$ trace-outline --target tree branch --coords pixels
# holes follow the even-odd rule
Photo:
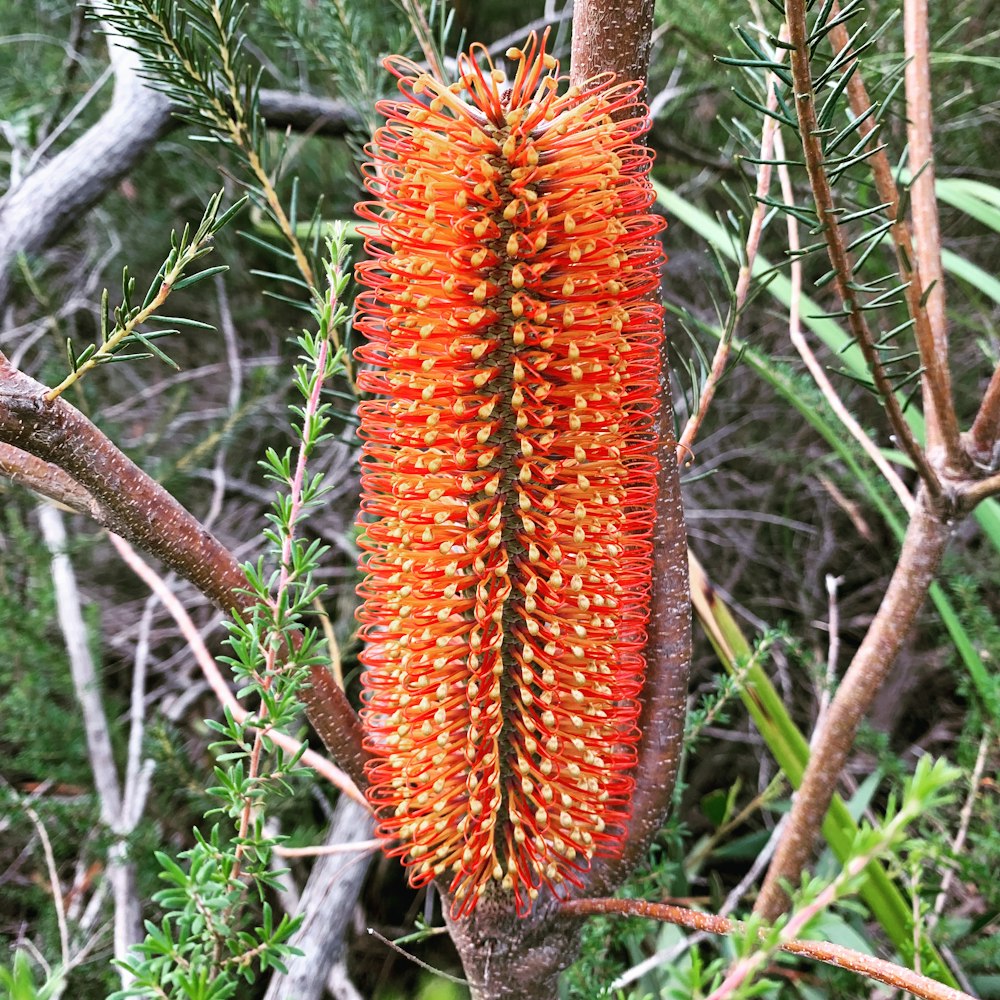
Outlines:
[[[786,14],[792,51],[790,60],[794,87],[795,105],[804,157],[815,203],[817,219],[825,239],[837,289],[844,306],[851,332],[863,354],[896,439],[913,464],[932,496],[941,495],[942,488],[936,473],[910,430],[876,347],[854,284],[853,267],[837,217],[837,211],[825,165],[818,121],[810,61],[811,51],[807,26],[805,0],[787,0]]]
[[[13,482],[74,511],[86,515],[104,527],[106,514],[100,504],[78,483],[60,469],[26,452],[5,443],[0,443],[0,474]]]
[[[316,859],[296,911],[304,920],[289,942],[303,953],[285,959],[286,972],[276,972],[270,983],[264,1000],[321,1000],[330,970],[339,962],[344,962],[346,948],[345,937],[352,921],[355,904],[369,866],[371,851],[364,854],[324,854]],[[372,817],[367,808],[342,797],[338,802],[326,839],[328,845],[351,845],[372,837]]]
[[[55,466],[86,490],[103,512],[102,524],[168,565],[195,586],[226,614],[244,607],[247,601],[245,576],[237,561],[179,502],[123,454],[100,430],[64,399],[46,400],[47,388],[14,368],[0,354],[0,441]],[[365,787],[359,719],[344,694],[321,667],[311,669],[312,684],[303,690],[303,700],[319,734],[338,762],[360,787]]]
[[[58,510],[44,504],[39,512],[40,525],[46,546],[50,554],[58,617],[70,664],[75,693],[83,718],[86,741],[102,821],[115,838],[108,855],[108,879],[112,887],[114,906],[114,956],[121,961],[127,959],[129,951],[142,939],[142,911],[136,883],[136,866],[127,856],[125,838],[133,832],[137,815],[133,818],[126,815],[122,787],[114,757],[109,723],[102,702],[96,669],[90,655],[75,574],[65,550],[67,542],[62,516]],[[130,986],[131,975],[120,969],[123,988]]]
[[[626,0],[609,3],[604,0],[577,0],[574,4],[571,49],[571,84],[579,84],[601,74],[612,73],[617,79],[646,81],[651,49],[654,5],[652,0]]]
[[[969,995],[890,962],[837,945],[819,941],[793,940],[781,944],[781,950],[856,972],[866,977],[909,992],[926,1000],[975,1000]],[[711,933],[729,935],[744,930],[739,922],[670,904],[648,902],[643,900],[606,898],[573,900],[563,905],[562,912],[568,916],[615,915],[644,917]]]
[[[21,253],[33,254],[46,248],[137,165],[158,140],[182,123],[173,116],[168,98],[148,86],[139,75],[139,55],[120,43],[115,32],[109,32],[109,53],[115,72],[111,104],[99,120],[73,143],[22,180],[0,200],[0,303],[7,297],[14,259]],[[260,111],[272,127],[308,130],[320,135],[341,136],[356,128],[361,120],[344,102],[265,88],[260,91]]]
[[[946,518],[933,508],[926,490],[921,489],[906,533],[898,562],[877,613],[847,671],[812,744],[809,761],[800,786],[793,799],[791,814],[755,906],[754,911],[772,923],[787,907],[789,900],[782,883],[796,884],[805,867],[862,720],[886,678],[903,643],[910,632],[939,567],[951,533]]]
[[[880,203],[884,204],[899,273],[904,283],[908,312],[914,324],[914,332],[924,373],[922,378],[923,406],[927,421],[929,446],[945,446],[947,467],[959,470],[965,465],[959,445],[957,418],[954,410],[950,374],[947,363],[947,335],[934,326],[944,318],[930,311],[930,302],[924,298],[927,275],[914,248],[909,227],[901,209],[893,168],[884,148],[873,148],[873,142],[868,145],[870,167]],[[862,138],[871,137],[876,128],[869,113],[873,103],[857,65],[846,64],[845,72],[853,71],[847,83],[848,100]],[[839,23],[830,30],[830,41],[838,57],[849,45],[850,37],[845,23]],[[839,6],[835,3],[832,16],[836,17]]]
[[[904,28],[906,113],[909,162],[912,179],[910,186],[911,211],[916,242],[914,259],[923,283],[923,294],[933,342],[929,347],[930,358],[924,359],[925,345],[921,345],[921,361],[932,364],[924,376],[924,395],[928,450],[945,448],[950,462],[955,463],[960,453],[957,420],[952,403],[950,379],[948,372],[948,327],[936,195],[932,133],[933,129],[929,56],[930,46],[927,18],[928,0],[904,0]]]
[[[978,466],[988,469],[996,469],[1000,464],[1000,365],[998,365],[992,375],[975,418],[967,435],[967,445],[970,456]]]

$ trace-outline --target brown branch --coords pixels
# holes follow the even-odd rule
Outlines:
[[[571,84],[580,84],[601,74],[612,73],[617,79],[646,81],[651,49],[654,5],[652,0],[621,0],[609,3],[605,0],[579,0],[574,4],[571,49]]]
[[[1000,463],[1000,365],[998,365],[992,375],[975,418],[967,435],[967,446],[970,457],[978,466],[995,470]]]
[[[837,217],[837,211],[825,165],[816,108],[810,61],[810,49],[806,19],[806,0],[787,0],[786,14],[792,48],[791,59],[795,104],[804,156],[815,203],[817,218],[824,235],[838,293],[843,303],[851,333],[862,352],[898,443],[910,459],[930,493],[935,497],[941,494],[942,488],[938,478],[907,424],[889,379],[886,374],[862,309],[863,305],[853,287],[854,279],[853,267]]]
[[[951,389],[947,366],[948,356],[948,330],[936,195],[932,134],[933,128],[929,55],[928,8],[927,0],[904,0],[905,83],[909,161],[912,178],[910,189],[911,212],[916,243],[915,262],[923,281],[927,312],[933,337],[931,349],[934,369],[929,369],[924,380],[928,449],[945,447],[950,460],[955,461],[960,453],[957,420],[951,400]]]
[[[809,761],[800,786],[793,799],[792,811],[754,909],[769,922],[775,920],[787,907],[789,900],[782,883],[796,884],[807,863],[860,724],[886,678],[903,643],[913,625],[939,567],[950,535],[948,515],[933,507],[925,490],[921,489],[904,539],[901,553],[882,602],[841,683],[812,744]]]
[[[14,368],[0,354],[0,441],[54,466],[81,486],[101,508],[103,525],[159,559],[197,587],[213,603],[228,614],[247,605],[246,580],[238,561],[177,500],[122,453],[98,428],[64,399],[46,400],[47,387]],[[344,694],[321,668],[312,668],[312,685],[303,691],[303,699],[317,731],[338,762],[358,785],[364,788],[363,759],[357,716]]]
[[[5,443],[0,443],[0,475],[75,512],[84,514],[103,526],[105,513],[100,504],[78,483],[60,469],[26,452]]]
[[[818,941],[794,940],[781,944],[781,950],[856,972],[868,978],[911,993],[926,1000],[975,1000],[970,995],[890,962],[837,945]],[[614,915],[646,917],[704,932],[726,935],[742,932],[744,928],[740,922],[670,904],[646,902],[640,899],[574,899],[562,905],[561,912],[567,916]]]
[[[847,85],[847,95],[853,116],[860,122],[858,130],[861,137],[873,139],[868,146],[870,167],[880,203],[884,204],[899,273],[904,284],[908,313],[914,324],[914,333],[924,373],[922,380],[923,403],[927,424],[929,447],[945,446],[947,467],[959,470],[965,465],[959,444],[957,417],[954,410],[950,374],[947,363],[947,332],[935,326],[945,318],[930,310],[930,300],[937,302],[938,289],[934,289],[928,300],[923,300],[927,272],[914,248],[909,227],[900,210],[900,200],[892,166],[885,149],[876,147],[873,136],[876,126],[868,113],[873,103],[859,69],[855,66]],[[829,31],[831,44],[838,57],[849,45],[849,32],[842,22]],[[835,4],[831,16],[836,17],[840,5]],[[936,213],[931,181],[932,210]],[[852,68],[850,63],[845,63],[845,73]],[[912,198],[918,194],[914,187]]]
[[[960,495],[961,509],[963,513],[970,512],[981,502],[990,497],[1000,494],[1000,471],[970,485],[965,486]]]
[[[645,657],[647,666],[639,721],[640,733],[630,825],[620,856],[595,865],[585,882],[585,892],[605,892],[618,885],[643,857],[650,842],[661,827],[669,809],[681,748],[690,656],[691,616],[687,569],[687,541],[679,479],[669,372],[663,345],[658,443],[660,467],[654,541],[653,586]],[[576,0],[573,23],[571,84],[579,84],[597,75],[611,72],[619,79],[647,79],[653,17],[653,0],[609,3],[598,0]],[[659,289],[654,294],[659,302]]]
[[[739,270],[726,328],[713,357],[709,374],[702,387],[695,412],[689,416],[677,445],[677,462],[682,463],[685,455],[690,452],[726,369],[737,324],[748,299],[766,216],[770,209],[765,203],[772,179],[772,161],[777,135],[777,119],[772,115],[765,116],[761,134],[754,208],[751,218],[744,250],[745,259]],[[779,79],[772,73],[767,76],[766,107],[773,112],[777,111]],[[787,26],[781,25],[780,41],[787,42]],[[784,49],[778,49],[772,57],[777,61],[783,59]]]
[[[108,537],[124,562],[151,590],[174,620],[181,635],[186,641],[197,664],[220,704],[230,712],[237,723],[243,724],[251,715],[236,698],[187,611],[159,573],[137,555],[134,549],[119,536],[110,533]],[[314,770],[347,796],[362,805],[367,805],[364,796],[342,770],[311,749],[306,749],[301,756],[302,763]],[[300,741],[278,730],[270,729],[266,733],[272,741],[293,755],[303,749]]]

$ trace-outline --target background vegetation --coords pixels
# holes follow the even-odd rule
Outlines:
[[[672,817],[627,892],[648,899],[673,898],[714,911],[747,912],[760,878],[760,860],[789,801],[790,787],[739,695],[751,665],[767,671],[795,723],[808,735],[879,603],[898,551],[899,502],[807,377],[788,339],[788,313],[780,283],[762,280],[738,318],[739,345],[695,446],[683,487],[692,547],[755,653],[726,675],[716,647],[696,628],[690,730]],[[10,995],[103,997],[117,988],[104,878],[112,839],[102,819],[63,635],[57,624],[50,552],[39,540],[36,496],[0,479],[0,962]],[[923,936],[932,936],[960,985],[983,999],[1000,996],[1000,798],[997,793],[1000,614],[996,537],[972,519],[957,528],[936,602],[927,604],[861,734],[842,785],[854,819],[881,814],[922,755],[945,757],[957,767],[952,800],[895,844],[887,864]],[[66,395],[245,561],[257,559],[273,490],[258,463],[267,447],[298,446],[281,413],[294,398],[295,335],[311,321],[293,261],[270,250],[280,236],[257,181],[258,198],[217,237],[212,260],[230,270],[173,295],[170,312],[215,328],[184,327],[166,342],[177,371],[155,360],[99,367]],[[741,69],[717,58],[747,55],[732,22],[751,32],[758,16],[750,6],[660,0],[649,81],[656,182],[664,188],[669,263],[664,285],[677,378],[678,425],[683,426],[726,318],[752,203],[754,168],[744,158],[761,125],[737,94],[752,89]],[[139,586],[102,530],[74,517],[70,549],[115,757],[124,768],[136,673],[143,672],[148,799],[126,843],[147,918],[159,923],[157,850],[177,857],[212,804],[214,730],[223,710],[162,604]],[[145,288],[163,261],[169,233],[197,221],[220,186],[227,206],[239,199],[249,174],[240,149],[202,142],[189,122],[168,132],[90,213],[45,253],[19,256],[0,325],[0,349],[20,368],[52,386],[66,375],[66,340],[80,353],[99,336],[102,288],[118,289],[123,263]],[[938,178],[954,183],[941,203],[956,397],[962,419],[971,418],[1000,352],[1000,171],[995,154],[1000,142],[1000,5],[985,0],[931,6]],[[340,99],[350,113],[339,135],[272,129],[258,143],[282,172],[275,188],[308,249],[305,220],[348,220],[361,193],[358,166],[376,98],[393,88],[377,57],[416,50],[406,13],[391,2],[267,0],[244,14],[245,52],[268,88]],[[0,4],[0,160],[9,189],[97,120],[107,102],[110,78],[106,38],[75,3],[45,0],[35,4]],[[565,978],[565,996],[588,998],[615,982],[626,998],[700,996],[731,945],[650,921],[595,917],[586,928],[582,958]],[[349,692],[358,690],[354,614],[357,440],[348,377],[341,371],[330,380],[328,438],[313,460],[331,488],[308,522],[306,537],[328,547],[315,573]],[[397,864],[365,853],[349,863],[370,864],[349,931],[345,970],[361,996],[382,999],[463,997],[463,991],[383,944],[441,920],[434,899],[409,892]],[[453,2],[443,51],[456,53],[462,37],[493,44],[543,18],[556,23],[557,46],[568,63],[569,23],[562,3]],[[291,847],[320,843],[337,797],[330,785],[294,775],[270,818]],[[782,961],[768,969],[767,997],[859,997],[866,988],[846,973]],[[899,948],[867,906],[850,898],[825,914],[813,935],[870,952]],[[838,394],[911,487],[916,479],[889,439],[879,406],[865,387],[834,374]],[[840,369],[836,303],[819,258],[808,258],[807,289],[835,332],[812,345],[824,367]],[[888,73],[902,62],[896,2],[871,0],[864,17],[883,30],[867,64]],[[227,632],[193,586],[172,580],[205,643],[218,655]],[[438,970],[461,974],[446,934],[425,934],[401,945]],[[764,233],[762,256],[784,263],[784,226],[776,213]],[[885,136],[895,159],[906,146],[902,113],[890,105]],[[301,886],[311,861],[293,857],[286,883]],[[840,866],[827,848],[814,870],[832,878]],[[257,908],[294,906],[275,888]],[[860,184],[851,196],[870,206],[875,195]],[[264,996],[267,975],[239,996]]]

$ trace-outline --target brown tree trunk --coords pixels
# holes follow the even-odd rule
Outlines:
[[[556,900],[540,900],[528,918],[517,918],[507,895],[498,894],[495,907],[488,898],[482,898],[472,916],[459,920],[448,920],[449,930],[461,958],[473,1000],[557,1000],[560,973],[575,959],[579,945],[580,921],[560,919]]]
[[[663,364],[658,446],[661,469],[657,509],[651,614],[646,652],[647,672],[642,698],[641,736],[631,823],[621,856],[595,863],[579,895],[614,892],[644,855],[649,843],[663,824],[671,798],[682,736],[690,649],[690,599],[687,575],[687,542],[676,457],[669,372]],[[495,907],[485,897],[470,918],[448,922],[451,935],[460,954],[474,1000],[557,1000],[559,974],[575,959],[579,945],[580,922],[560,917],[558,901],[540,899],[528,919],[516,918],[508,899],[498,898]],[[653,19],[653,0],[577,0],[574,9],[571,80],[576,85],[602,73],[613,73],[618,80],[646,80]]]

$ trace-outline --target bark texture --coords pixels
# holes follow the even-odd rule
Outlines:
[[[557,1000],[559,975],[575,958],[579,945],[580,922],[559,917],[557,902],[550,898],[540,899],[529,917],[517,918],[507,893],[498,893],[494,900],[484,896],[470,917],[459,920],[448,920],[449,931],[461,957],[473,1000]]]
[[[604,0],[575,0],[571,52],[571,79],[575,84],[604,73],[612,73],[620,80],[646,80],[651,47],[654,5],[652,0],[626,0],[622,2],[608,2]]]

